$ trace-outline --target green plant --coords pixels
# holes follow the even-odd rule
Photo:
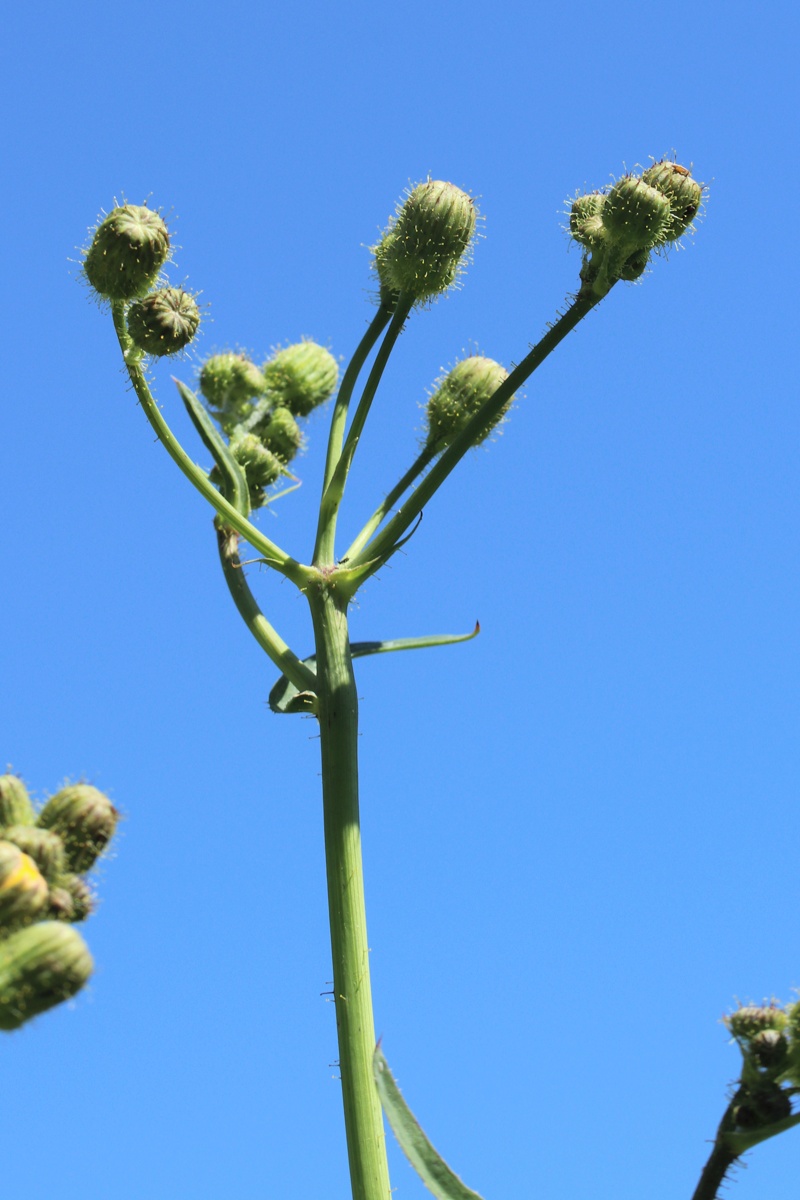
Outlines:
[[[359,830],[358,761],[358,706],[353,659],[366,654],[435,646],[466,639],[441,636],[364,644],[350,643],[347,612],[358,591],[411,537],[423,509],[469,449],[484,440],[503,418],[518,390],[552,351],[619,282],[640,279],[651,261],[683,236],[700,209],[704,189],[685,168],[666,158],[639,174],[627,174],[606,190],[579,196],[570,204],[569,231],[584,250],[578,290],[538,344],[510,372],[486,357],[468,356],[437,382],[427,405],[427,434],[415,460],[343,552],[336,546],[337,521],[351,466],[390,355],[409,317],[456,281],[471,250],[478,216],[472,197],[451,184],[427,179],[408,193],[373,251],[378,287],[378,307],[338,386],[336,361],[326,349],[308,340],[283,348],[261,366],[230,351],[210,358],[199,371],[199,397],[182,381],[177,390],[214,465],[208,472],[195,465],[168,425],[147,381],[147,357],[173,354],[189,344],[202,317],[192,295],[168,286],[161,274],[169,258],[170,235],[160,215],[143,206],[121,205],[101,222],[85,255],[85,274],[93,289],[108,303],[129,378],[145,414],[168,453],[213,509],[220,564],[233,601],[256,641],[281,673],[269,697],[273,712],[313,714],[319,722],[330,926],[344,1111],[354,1200],[387,1200],[389,1192],[381,1103],[402,1145],[430,1189],[445,1200],[473,1197],[433,1150],[400,1096],[374,1038]],[[731,1026],[745,1053],[742,1077],[694,1199],[712,1200],[729,1167],[743,1150],[791,1124],[797,1017],[791,1008],[775,1038],[744,1035]],[[303,440],[300,422],[335,393],[314,548],[309,564],[292,557],[253,521],[257,510],[293,489],[289,467]],[[262,612],[249,586],[239,554],[244,540],[263,563],[296,585],[309,605],[315,654],[300,659]]]

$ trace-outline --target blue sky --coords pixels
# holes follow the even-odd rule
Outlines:
[[[407,1098],[450,1163],[488,1200],[516,1197],[689,1198],[739,1064],[718,1020],[737,998],[790,997],[800,982],[798,935],[798,433],[791,212],[798,181],[791,122],[797,18],[789,4],[638,6],[419,3],[385,6],[167,4],[149,10],[85,3],[72,10],[35,2],[6,16],[5,99],[4,433],[0,462],[7,525],[0,672],[0,754],[42,798],[66,779],[86,778],[111,794],[127,819],[100,876],[101,909],[85,929],[99,967],[86,995],[1,1042],[6,1095],[3,1166],[7,1194],[89,1200],[347,1195],[327,939],[317,750],[311,721],[270,715],[265,703],[274,675],[234,613],[219,575],[209,513],[159,448],[125,384],[110,324],[77,279],[77,246],[115,196],[163,207],[180,243],[171,277],[201,291],[205,318],[199,350],[177,370],[191,381],[200,356],[235,345],[257,355],[308,334],[348,357],[372,312],[368,249],[405,186],[432,174],[477,194],[486,225],[462,289],[413,319],[394,356],[355,466],[343,523],[354,532],[414,455],[426,390],[442,368],[473,347],[508,364],[521,358],[574,287],[581,259],[562,232],[564,198],[671,150],[711,187],[706,214],[687,250],[658,261],[639,286],[619,286],[539,371],[499,437],[463,463],[405,551],[358,599],[354,639],[484,629],[474,643],[361,663],[363,820],[377,1028]],[[268,532],[300,557],[310,554],[326,419],[317,415],[299,471],[305,486],[261,520]],[[740,1198],[791,1195],[800,1154],[797,1132],[757,1149],[736,1186]],[[274,577],[254,577],[263,606],[299,654],[312,648],[304,603]],[[203,462],[168,380],[174,363],[155,373],[165,413]],[[397,1200],[427,1195],[394,1146],[391,1165]]]

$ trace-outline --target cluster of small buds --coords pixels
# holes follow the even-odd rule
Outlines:
[[[663,160],[644,171],[641,176],[630,174],[620,179],[606,192],[597,191],[576,197],[570,208],[569,233],[584,249],[584,261],[581,273],[583,287],[599,298],[619,280],[633,281],[643,274],[652,252],[674,242],[689,229],[699,210],[703,195],[703,186],[693,179],[688,169],[670,160]]]
[[[791,1101],[800,1077],[800,1007],[796,1004],[783,1008],[773,1002],[760,1005],[743,1005],[723,1019],[743,1055],[742,1072],[734,1103],[733,1116],[737,1128],[748,1131],[763,1128],[789,1116],[792,1111]]]
[[[260,368],[245,355],[229,352],[214,355],[203,364],[199,376],[199,388],[212,415],[229,439],[231,453],[244,470],[249,486],[251,507],[256,508],[267,502],[266,489],[278,481],[305,442],[297,420],[307,417],[334,394],[338,379],[338,364],[330,351],[312,341],[306,340],[276,351]]]
[[[192,341],[200,324],[200,313],[195,297],[181,288],[156,285],[169,256],[170,240],[168,229],[160,214],[144,206],[126,204],[114,208],[98,225],[84,257],[83,272],[90,285],[101,298],[116,303],[131,302],[126,314],[127,329],[134,347],[155,358],[178,353]]]
[[[13,775],[0,776],[0,1030],[14,1030],[35,1015],[76,994],[92,974],[92,959],[82,937],[70,926],[85,919],[93,909],[92,894],[85,878],[113,835],[119,815],[109,799],[91,785],[79,784],[63,788],[37,813],[21,780]]]
[[[424,446],[434,454],[442,452],[456,437],[497,390],[508,376],[506,370],[494,360],[478,355],[473,355],[460,361],[445,375],[438,380],[426,406],[427,434]],[[500,422],[515,398],[511,395],[501,409],[475,434],[474,445],[483,442]]]
[[[372,248],[375,270],[379,280],[381,302],[391,308],[401,295],[416,304],[423,303],[446,291],[455,281],[474,238],[478,213],[473,198],[451,183],[430,179],[412,188],[378,243]]]

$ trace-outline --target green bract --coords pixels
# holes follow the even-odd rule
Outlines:
[[[170,242],[167,228],[160,215],[144,206],[126,205],[113,209],[97,228],[83,264],[84,273],[92,287],[105,299],[126,301],[145,294],[153,285],[169,254]]]
[[[151,355],[159,357],[176,353],[184,349],[194,337],[200,322],[200,314],[195,298],[184,290],[168,287],[150,293],[132,304],[127,315],[128,331],[133,342],[139,349]]]

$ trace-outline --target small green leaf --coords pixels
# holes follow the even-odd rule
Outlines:
[[[438,1200],[481,1200],[480,1196],[465,1185],[454,1173],[439,1155],[429,1141],[403,1098],[379,1045],[373,1054],[373,1073],[382,1106],[393,1131],[402,1149],[426,1186]]]
[[[380,653],[427,648],[458,643],[473,639],[480,631],[480,625],[477,621],[475,627],[469,634],[455,635],[433,635],[425,637],[368,641],[352,643],[350,648],[353,659]],[[268,701],[273,713],[306,713],[316,711],[316,698],[312,693],[301,692],[290,682],[286,676],[282,675],[270,691]],[[312,655],[302,661],[314,671],[316,667],[316,656]]]
[[[249,490],[244,470],[232,455],[226,442],[214,425],[206,409],[191,390],[179,380],[174,379],[177,388],[192,421],[205,446],[212,455],[223,479],[222,495],[246,518],[250,512]]]
[[[725,1144],[730,1150],[738,1155],[743,1154],[761,1142],[766,1140],[800,1124],[800,1112],[751,1132],[729,1132],[723,1135]]]

